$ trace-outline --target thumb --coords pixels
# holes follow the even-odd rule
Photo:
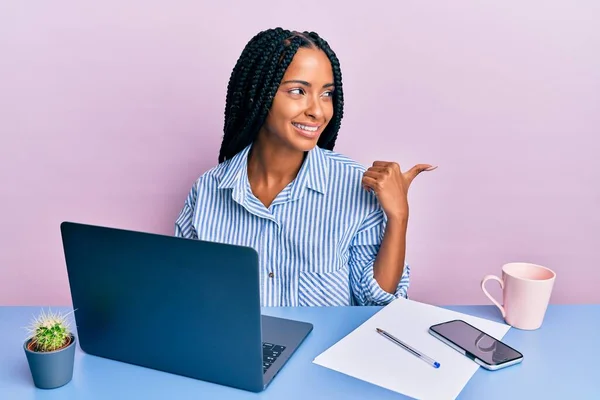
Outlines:
[[[417,175],[424,171],[431,171],[437,168],[437,166],[433,166],[428,164],[418,164],[414,166],[409,170],[403,174],[410,184],[414,180]]]

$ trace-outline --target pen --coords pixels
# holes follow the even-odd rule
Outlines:
[[[377,332],[396,344],[418,357],[429,364],[435,368],[440,368],[440,363],[425,355],[417,350],[406,344],[401,341],[392,335],[383,330],[379,328],[376,328]]]

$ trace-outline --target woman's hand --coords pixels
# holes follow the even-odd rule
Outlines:
[[[409,186],[417,175],[424,171],[431,171],[437,168],[427,164],[418,164],[403,174],[398,163],[394,162],[375,161],[372,166],[363,174],[362,185],[367,190],[373,190],[377,197],[381,206],[389,219],[406,219],[408,216],[408,202],[407,198]]]

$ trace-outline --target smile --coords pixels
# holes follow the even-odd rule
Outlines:
[[[292,124],[301,134],[310,138],[314,137],[316,132],[318,131],[320,126],[310,126],[292,122]]]

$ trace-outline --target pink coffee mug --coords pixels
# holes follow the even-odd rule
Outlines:
[[[481,282],[481,287],[486,296],[499,308],[506,323],[516,328],[526,330],[534,330],[539,328],[542,324],[554,285],[556,273],[548,268],[535,264],[520,262],[503,264],[502,271],[502,279],[494,275],[486,275]],[[485,285],[488,280],[495,280],[499,282],[503,292],[503,304],[502,306],[485,290]]]

